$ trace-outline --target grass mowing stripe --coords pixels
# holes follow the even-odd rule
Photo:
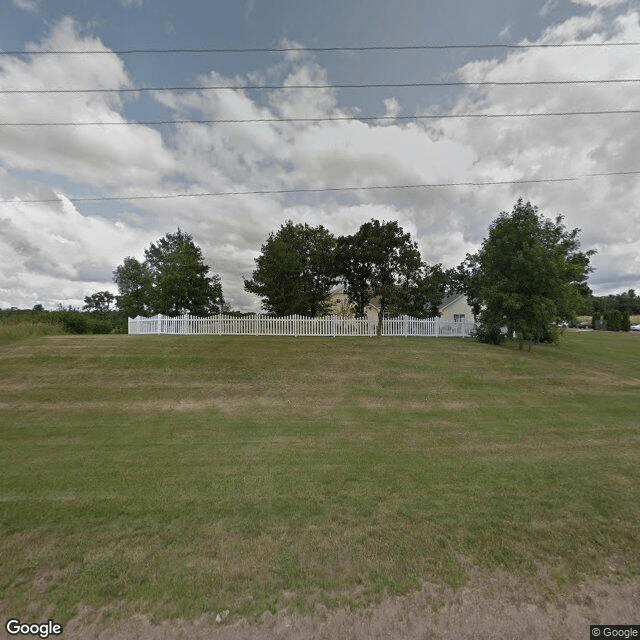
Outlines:
[[[158,618],[190,617],[227,608],[251,616],[287,605],[303,610],[315,603],[365,605],[388,593],[404,593],[425,580],[460,586],[471,567],[502,568],[532,579],[539,566],[548,567],[565,581],[600,572],[613,555],[631,572],[638,571],[640,505],[637,365],[640,343],[635,335],[568,334],[559,347],[542,346],[529,353],[459,340],[393,339],[388,340],[124,336],[34,337],[0,343],[1,434],[0,531],[0,591],[4,610],[46,612],[63,621],[73,615],[79,602],[97,608],[118,602],[118,615],[142,611]]]

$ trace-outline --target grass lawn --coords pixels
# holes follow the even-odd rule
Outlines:
[[[48,616],[64,624],[81,604],[98,610],[110,604],[115,617],[143,611],[157,620],[225,610],[250,617],[287,607],[304,612],[318,603],[362,605],[420,587],[423,580],[460,587],[470,571],[504,569],[531,581],[543,569],[559,591],[591,574],[637,575],[640,565],[640,335],[569,332],[558,346],[538,346],[530,352],[458,339],[356,338],[335,339],[195,336],[32,336],[0,341],[0,612],[27,620]]]

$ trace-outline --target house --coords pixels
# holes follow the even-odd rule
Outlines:
[[[474,323],[474,318],[473,310],[469,305],[466,298],[463,294],[455,294],[444,299],[441,304],[439,317],[444,322],[459,322]],[[352,317],[354,313],[353,305],[349,301],[344,285],[340,285],[332,290],[328,295],[327,299],[330,304],[330,313],[342,317]],[[377,322],[379,309],[379,298],[374,298],[366,308],[367,319]]]
[[[444,298],[439,308],[441,321],[446,322],[461,322],[472,323],[475,321],[473,311],[464,294],[456,294]]]
[[[340,317],[352,317],[355,315],[353,306],[350,302],[344,285],[339,285],[332,290],[327,296],[327,300],[330,304],[330,314]],[[377,322],[379,310],[379,298],[374,298],[365,309],[367,319],[371,321]]]

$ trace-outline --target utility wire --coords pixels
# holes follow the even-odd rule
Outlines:
[[[483,118],[487,119],[508,118],[555,117],[606,115],[619,115],[640,114],[640,109],[627,109],[625,110],[602,110],[580,111],[517,113],[484,113],[462,114],[441,114],[381,116],[338,116],[316,117],[284,118],[219,119],[180,119],[145,121],[73,122],[0,122],[0,127],[47,127],[96,126],[138,126],[188,124],[235,124],[258,123],[290,123],[294,122],[309,123],[319,122],[372,121],[382,121],[444,119],[466,119]]]
[[[551,48],[600,48],[640,46],[640,42],[582,42],[580,43],[536,43],[514,44],[495,43],[479,44],[468,43],[454,44],[390,45],[315,47],[209,48],[143,48],[114,50],[110,49],[60,50],[18,50],[0,51],[0,56],[15,55],[96,55],[163,54],[217,54],[311,52],[357,52],[380,51],[407,51],[473,49],[518,49]]]
[[[575,182],[586,178],[597,177],[640,175],[640,169],[631,171],[590,173],[577,176],[572,176],[557,178],[548,178],[513,180],[477,181],[393,185],[359,186],[287,189],[272,189],[256,190],[209,192],[148,195],[77,197],[66,197],[72,202],[138,201],[231,196],[257,195],[300,194],[313,193],[342,192],[417,189],[460,187],[479,187],[499,185],[510,185]],[[0,200],[0,204],[11,204],[24,203],[35,204],[60,202],[60,198],[49,199],[7,200]]]
[[[623,78],[619,79],[585,79],[517,81],[459,81],[388,83],[338,84],[270,85],[216,85],[194,86],[172,86],[158,87],[150,86],[135,88],[128,87],[120,88],[67,88],[45,89],[0,89],[0,94],[73,94],[96,93],[123,93],[177,91],[204,91],[243,90],[338,89],[403,88],[438,87],[479,86],[533,86],[556,85],[579,85],[640,83],[640,78]]]

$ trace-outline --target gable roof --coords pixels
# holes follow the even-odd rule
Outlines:
[[[443,300],[439,308],[440,312],[457,301],[461,298],[464,298],[464,294],[453,294],[455,295],[446,296]]]

